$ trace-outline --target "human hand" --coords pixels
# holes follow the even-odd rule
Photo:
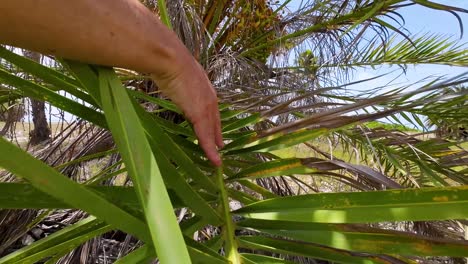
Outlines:
[[[180,107],[185,115],[193,125],[196,134],[200,145],[204,151],[208,159],[216,166],[221,166],[221,160],[218,152],[218,148],[222,148],[224,144],[222,139],[220,117],[216,93],[209,80],[202,66],[189,54],[179,54],[176,64],[180,66],[173,69],[176,69],[167,74],[154,76],[153,77],[164,94],[174,101],[174,103]]]

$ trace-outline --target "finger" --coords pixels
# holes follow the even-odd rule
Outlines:
[[[218,147],[220,149],[224,147],[223,137],[222,135],[221,122],[220,115],[218,107],[217,106],[214,112],[214,124],[215,132],[214,130],[215,136],[215,140],[216,144]]]
[[[203,119],[203,121],[198,122],[194,124],[194,129],[199,141],[199,144],[204,151],[208,159],[216,166],[221,166],[221,160],[218,152],[216,146],[214,138],[214,131],[211,120]]]

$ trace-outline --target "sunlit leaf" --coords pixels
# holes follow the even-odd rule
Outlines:
[[[413,221],[436,220],[463,219],[468,216],[468,211],[463,209],[468,205],[468,185],[458,187],[413,189],[367,192],[345,193],[326,193],[277,198],[262,201],[248,205],[234,212],[247,218],[271,220],[279,220],[324,223],[363,223],[389,221]]]

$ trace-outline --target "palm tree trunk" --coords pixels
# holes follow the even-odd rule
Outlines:
[[[39,101],[31,98],[32,113],[33,119],[34,129],[30,133],[30,144],[34,146],[49,139],[51,134],[51,131],[48,125],[46,116],[45,111],[45,104],[43,101]],[[23,50],[24,55],[28,58],[37,62],[40,62],[41,55],[39,53],[26,50]]]
[[[32,111],[34,128],[30,133],[30,145],[36,145],[49,139],[51,134],[51,131],[48,125],[45,113],[45,104],[43,101],[39,101],[31,98]]]

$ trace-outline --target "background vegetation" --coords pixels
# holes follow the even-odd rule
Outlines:
[[[419,36],[407,31],[399,11],[409,5],[449,12],[463,25],[460,15],[468,10],[424,0],[336,0],[306,1],[294,13],[287,9],[288,1],[159,1],[143,1],[157,15],[175,31],[204,67],[218,92],[226,147],[222,149],[223,167],[217,170],[211,166],[198,146],[192,129],[175,105],[158,93],[157,85],[145,75],[121,69],[116,70],[49,57],[9,47],[0,47],[0,121],[4,122],[0,144],[0,165],[3,169],[0,188],[0,263],[147,263],[157,258],[164,263],[463,263],[468,251],[465,233],[468,225],[468,158],[466,147],[468,115],[466,74],[449,79],[434,76],[412,86],[389,87],[369,87],[369,91],[349,92],[350,76],[357,67],[397,65],[404,71],[408,65],[427,64],[467,66],[468,52],[464,43],[428,32]],[[17,137],[17,127],[25,115],[33,119],[34,128],[29,136]],[[53,106],[60,109],[60,123],[47,123],[47,112]],[[78,117],[72,120],[64,112]]]

